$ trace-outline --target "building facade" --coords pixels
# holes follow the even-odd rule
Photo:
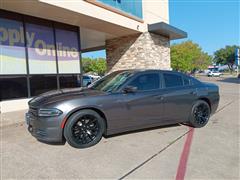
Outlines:
[[[107,64],[109,72],[121,69],[148,68],[155,69],[170,69],[170,40],[175,39],[183,38],[187,36],[185,32],[169,25],[168,0],[149,1],[145,0],[137,0],[133,1],[123,0],[77,0],[73,1],[57,0],[32,0],[6,1],[0,0],[0,98],[1,112],[5,112],[27,108],[27,102],[30,98],[50,90],[77,87],[81,86],[81,78],[82,74],[81,61],[81,53],[103,49],[106,49]]]

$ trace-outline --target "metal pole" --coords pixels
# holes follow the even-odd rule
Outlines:
[[[239,64],[237,64],[237,78],[240,78],[239,75]],[[238,61],[239,63],[239,60]]]
[[[240,51],[238,47],[235,52],[235,59],[236,57],[235,63],[237,67],[237,79],[239,77],[240,79],[239,74],[239,68],[240,54],[239,56],[240,52],[238,51]]]

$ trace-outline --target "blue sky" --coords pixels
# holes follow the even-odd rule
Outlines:
[[[179,28],[187,32],[189,38],[181,40],[173,41],[170,43],[178,43],[187,40],[191,40],[197,43],[201,46],[203,50],[211,55],[218,49],[226,46],[227,45],[240,45],[240,0],[169,0],[169,4],[170,24]],[[91,57],[95,58],[100,57],[105,57],[105,51],[97,51],[99,52],[84,53],[82,57]]]
[[[205,52],[212,54],[218,49],[226,46],[227,45],[240,45],[240,37],[239,33],[240,19],[239,20],[240,12],[240,0],[191,0],[171,0],[169,5],[170,9],[170,24],[171,24],[189,33],[187,38],[197,43],[202,47]],[[172,43],[177,43],[183,41],[182,39],[177,41],[173,41]]]
[[[82,53],[82,57],[97,58],[101,57],[105,58],[106,56],[105,50],[101,50],[101,51],[90,52],[86,53]]]

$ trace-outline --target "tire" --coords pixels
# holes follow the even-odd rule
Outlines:
[[[189,122],[190,126],[197,128],[200,128],[205,126],[208,122],[210,117],[211,111],[210,107],[208,103],[202,100],[199,100],[195,102],[192,108],[192,110],[189,118]]]
[[[105,131],[106,128],[105,121],[98,113],[92,110],[84,109],[86,110],[81,110],[71,115],[66,124],[64,130],[64,136],[69,145],[76,148],[87,148],[92,146],[96,144],[101,140],[102,136]]]

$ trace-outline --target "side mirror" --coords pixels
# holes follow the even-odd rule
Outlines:
[[[133,93],[137,91],[137,87],[131,86],[126,86],[123,90],[123,92],[128,93]]]

